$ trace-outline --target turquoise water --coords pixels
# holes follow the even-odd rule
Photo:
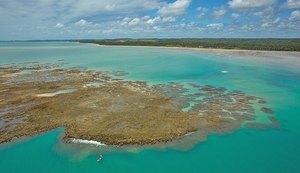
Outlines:
[[[64,132],[61,128],[42,135],[8,144],[0,145],[0,171],[5,173],[24,172],[156,172],[250,172],[266,173],[265,172],[279,173],[283,172],[296,173],[300,172],[300,70],[294,67],[282,66],[248,60],[233,60],[217,54],[183,50],[148,48],[102,47],[86,44],[62,42],[25,42],[11,43],[0,43],[0,64],[4,64],[36,61],[41,62],[54,62],[60,59],[66,60],[66,67],[80,67],[99,70],[122,70],[130,73],[125,78],[131,80],[145,80],[151,83],[161,83],[173,81],[184,83],[192,82],[200,85],[207,84],[226,87],[231,90],[237,89],[253,95],[263,97],[268,101],[267,105],[275,111],[275,115],[282,125],[280,128],[263,130],[244,128],[236,132],[224,135],[210,135],[206,142],[199,143],[191,149],[182,151],[170,148],[162,150],[154,149],[131,149],[127,151],[112,150],[104,155],[104,160],[100,164],[96,163],[98,154],[91,152],[89,147],[76,148],[60,143],[60,135]],[[265,113],[256,111],[257,121],[268,123]],[[101,152],[101,147],[95,149]],[[222,71],[229,71],[223,74]]]

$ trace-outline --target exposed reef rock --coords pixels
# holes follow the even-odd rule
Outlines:
[[[170,141],[195,131],[200,131],[203,136],[213,133],[220,133],[229,132],[240,128],[243,122],[255,119],[254,114],[253,102],[266,103],[263,99],[247,95],[240,91],[228,91],[224,88],[220,88],[209,85],[201,86],[194,84],[188,85],[198,92],[189,92],[188,88],[181,84],[172,82],[167,84],[149,85],[143,81],[126,81],[115,77],[128,74],[122,71],[104,72],[76,68],[70,69],[61,68],[63,61],[56,64],[44,64],[34,63],[14,65],[5,65],[0,67],[0,143],[8,142],[16,138],[35,135],[57,128],[62,127],[66,129],[64,139],[79,139],[100,141],[106,144],[116,145],[139,144],[151,144]],[[270,108],[261,108],[265,113],[274,113]]]

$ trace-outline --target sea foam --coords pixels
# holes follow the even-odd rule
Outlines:
[[[106,144],[96,141],[92,140],[88,140],[78,139],[72,139],[71,142],[75,143],[90,144],[100,146],[106,146]]]
[[[195,133],[196,132],[189,132],[184,135],[185,136],[189,136]]]

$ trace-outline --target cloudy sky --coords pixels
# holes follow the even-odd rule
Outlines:
[[[48,39],[67,39],[90,38],[118,38],[122,37],[141,38],[159,37],[159,38],[182,37],[282,37],[300,37],[300,0],[0,0],[0,40]]]

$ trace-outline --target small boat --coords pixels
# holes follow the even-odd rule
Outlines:
[[[103,156],[101,154],[97,160],[97,162],[101,162],[103,158]]]

